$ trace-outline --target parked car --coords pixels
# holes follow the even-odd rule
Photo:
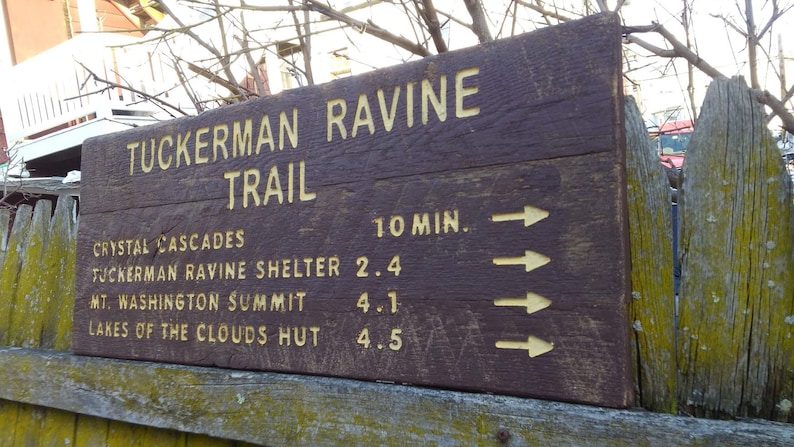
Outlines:
[[[662,164],[671,169],[680,169],[684,162],[686,150],[694,130],[692,120],[681,120],[679,121],[669,121],[664,123],[655,130],[651,131],[650,135],[660,157]]]

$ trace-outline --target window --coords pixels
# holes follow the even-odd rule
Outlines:
[[[337,79],[351,76],[351,68],[347,48],[341,48],[330,52],[330,71],[331,79]]]
[[[307,85],[306,79],[304,75],[302,48],[297,43],[289,42],[279,42],[277,45],[277,50],[280,61],[280,67],[283,89],[295,88]]]

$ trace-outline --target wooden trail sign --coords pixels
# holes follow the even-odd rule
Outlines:
[[[628,344],[623,109],[620,88],[620,28],[616,16],[604,15],[315,87],[308,87],[182,119],[89,140],[84,144],[82,210],[78,247],[78,287],[72,348],[79,354],[346,377],[518,395],[620,407],[632,403]]]

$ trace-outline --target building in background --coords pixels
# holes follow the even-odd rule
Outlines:
[[[0,82],[3,87],[0,97],[0,117],[2,121],[3,139],[0,143],[10,157],[8,172],[17,172],[24,163],[34,176],[65,175],[69,170],[79,170],[81,143],[87,137],[125,128],[131,123],[146,119],[144,107],[121,106],[122,102],[132,104],[131,97],[125,92],[116,92],[91,83],[91,73],[119,78],[123,61],[114,59],[122,50],[107,49],[108,44],[118,44],[138,38],[144,34],[138,31],[159,18],[157,9],[142,7],[138,1],[88,0],[0,0]],[[125,34],[98,34],[103,31],[116,32],[121,31]]]

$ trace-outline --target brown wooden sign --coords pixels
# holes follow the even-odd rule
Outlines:
[[[619,406],[631,404],[632,384],[629,362],[623,120],[619,24],[615,16],[600,16],[319,86],[308,87],[182,119],[88,140],[84,145],[82,207],[78,248],[78,293],[75,309],[73,348],[79,354],[335,376]]]

